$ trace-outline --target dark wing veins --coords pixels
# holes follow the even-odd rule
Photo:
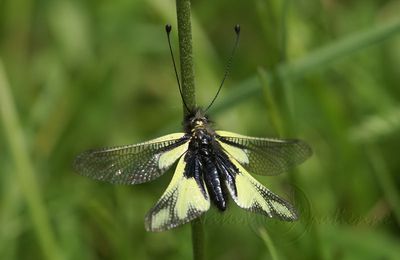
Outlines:
[[[74,169],[80,174],[95,179],[117,184],[137,184],[150,181],[162,175],[187,149],[187,143],[190,137],[183,134],[173,134],[165,136],[146,142],[138,144],[107,148],[87,151],[79,155],[74,162]],[[162,158],[162,163],[159,159]]]
[[[300,140],[294,139],[280,139],[258,138],[238,135],[238,134],[221,131],[222,132],[217,131],[217,139],[225,148],[226,152],[236,159],[251,173],[262,175],[277,175],[305,161],[312,153],[312,151],[308,144]],[[234,153],[240,149],[242,154],[244,153],[248,160],[240,160]]]

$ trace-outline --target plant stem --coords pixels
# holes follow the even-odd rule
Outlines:
[[[271,238],[265,228],[266,227],[260,227],[258,231],[259,231],[259,234],[267,247],[269,250],[271,257],[272,260],[279,260],[279,259],[276,248],[275,247]]]
[[[199,217],[191,222],[192,236],[193,260],[200,260],[205,259],[204,248],[204,229],[203,224],[202,217]]]
[[[195,94],[194,69],[193,62],[192,43],[191,20],[191,14],[190,9],[191,5],[190,0],[176,0],[176,4],[178,28],[181,72],[182,91],[183,97],[187,105],[190,109],[196,107]],[[204,231],[202,219],[199,218],[192,221],[191,226],[192,232],[192,236],[193,258],[196,260],[200,260],[204,259]],[[188,112],[184,106],[184,114],[185,116]]]
[[[181,74],[182,90],[185,101],[189,108],[192,108],[196,106],[195,97],[194,70],[193,62],[192,45],[191,18],[191,14],[190,9],[191,5],[190,0],[176,0],[177,19],[178,25],[179,48],[180,52],[180,60]],[[184,107],[184,114],[188,113]]]

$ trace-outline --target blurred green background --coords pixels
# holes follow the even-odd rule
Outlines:
[[[222,215],[212,209],[205,217],[207,259],[400,259],[400,163],[399,159],[400,127],[400,1],[380,0],[311,0],[307,1],[271,0],[223,1],[192,1],[194,56],[198,104],[205,106],[213,97],[222,77],[226,61],[234,41],[233,24],[240,23],[242,28],[241,40],[231,73],[211,113],[217,128],[255,136],[296,137],[305,140],[313,147],[314,156],[291,172],[275,177],[255,177],[270,189],[292,201],[302,214],[299,222],[283,223],[246,213],[230,202],[230,210]],[[176,28],[175,2],[171,0],[128,1],[2,0],[0,6],[0,259],[189,259],[191,254],[190,224],[164,233],[147,233],[144,229],[144,216],[161,195],[171,179],[171,171],[156,181],[136,186],[115,186],[81,177],[72,171],[72,163],[75,156],[88,148],[136,143],[181,129],[182,108],[164,30],[165,22]],[[175,29],[172,39],[177,57],[177,37]]]

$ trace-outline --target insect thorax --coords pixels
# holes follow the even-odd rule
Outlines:
[[[214,135],[214,132],[211,127],[211,122],[208,117],[205,113],[201,108],[195,108],[194,110],[190,111],[190,112],[185,118],[183,122],[184,130],[187,134],[193,135],[198,130],[203,130],[207,132],[211,135]]]
[[[210,122],[207,116],[199,107],[196,110],[185,118],[185,130],[187,134],[192,138],[189,145],[189,149],[191,149],[200,155],[205,156],[209,156],[213,149],[214,144],[215,134],[214,130],[210,127]]]

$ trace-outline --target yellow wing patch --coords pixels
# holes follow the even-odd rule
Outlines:
[[[183,155],[179,161],[173,177],[169,185],[159,201],[157,203],[147,214],[145,220],[146,231],[162,231],[184,224],[200,216],[210,208],[210,201],[207,192],[204,194],[194,178],[188,178],[184,176],[186,164],[184,160],[184,156]]]
[[[232,163],[239,169],[239,173],[235,176],[235,180],[237,192],[237,197],[231,187],[227,185],[229,191],[233,199],[239,207],[255,212],[263,214],[269,217],[275,217],[283,220],[292,221],[296,220],[298,217],[293,207],[287,202],[266,188],[256,180],[233,158],[231,158]]]
[[[249,159],[248,154],[247,154],[245,149],[238,148],[217,140],[218,142],[227,153],[239,162],[243,164],[247,164],[249,163]],[[240,135],[235,133],[224,131],[216,131],[217,134],[221,136],[238,137],[243,137]]]
[[[218,142],[226,152],[234,158],[239,162],[243,164],[247,164],[249,163],[249,159],[247,154],[244,149],[239,148],[229,145],[218,140],[217,140]]]
[[[158,164],[159,169],[165,169],[172,165],[175,161],[179,158],[187,151],[189,142],[186,142],[186,143],[175,148],[171,150],[164,153],[159,157]]]

